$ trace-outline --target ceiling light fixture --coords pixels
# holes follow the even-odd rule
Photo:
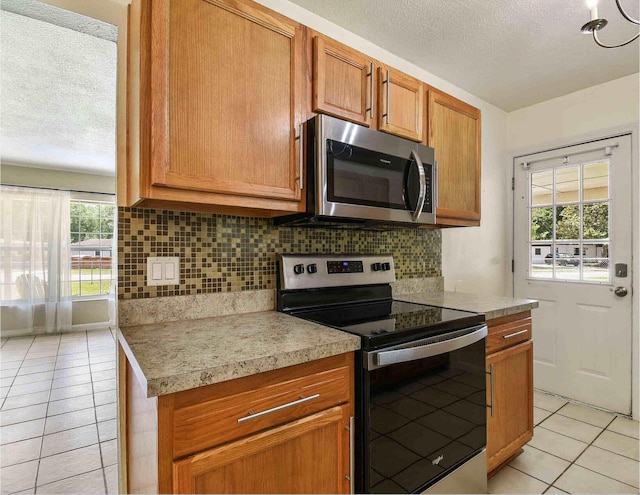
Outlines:
[[[581,31],[586,34],[592,33],[595,43],[598,45],[605,48],[615,48],[627,45],[640,37],[640,32],[636,34],[630,39],[622,43],[615,45],[606,45],[601,42],[598,37],[597,32],[605,27],[609,23],[606,19],[598,17],[598,9],[597,11],[598,0],[586,0],[587,6],[590,10],[590,14],[591,20],[582,26]],[[628,21],[636,25],[640,25],[640,21],[637,20],[629,16],[621,5],[620,0],[615,0],[616,5],[621,15]]]

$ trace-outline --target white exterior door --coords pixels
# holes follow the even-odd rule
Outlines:
[[[632,287],[631,136],[623,135],[617,137],[516,158],[514,165],[514,297],[539,299],[541,307],[533,312],[534,387],[610,410],[627,414],[631,412],[632,318]]]

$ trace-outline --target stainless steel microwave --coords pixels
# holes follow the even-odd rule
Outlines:
[[[398,224],[417,226],[436,223],[437,187],[437,166],[434,149],[408,140],[325,115],[318,115],[304,124],[302,133],[307,175],[307,196],[306,213],[285,216],[274,219],[276,225],[361,226],[374,228],[381,225]]]

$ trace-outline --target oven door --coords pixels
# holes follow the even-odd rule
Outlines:
[[[419,493],[455,471],[482,451],[486,445],[486,387],[485,352],[486,324],[400,345],[363,353],[363,366],[358,387],[360,391],[359,420],[358,491],[366,493]],[[469,480],[471,487],[486,486],[486,470],[482,469],[479,476],[484,480]]]
[[[319,158],[316,189],[316,210],[319,215],[409,223],[435,223],[435,167],[433,150],[410,141],[327,116],[318,116],[316,124],[316,157]]]

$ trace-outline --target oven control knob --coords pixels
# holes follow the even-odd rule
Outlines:
[[[380,271],[382,268],[381,263],[377,262],[375,264],[374,262],[371,266],[372,271]]]
[[[386,262],[381,264],[382,268],[383,271],[387,271],[391,270],[391,266],[390,263]]]
[[[317,273],[317,265],[314,263],[312,264],[307,265],[307,271],[309,274],[313,274]]]
[[[304,273],[304,264],[295,264],[293,268],[294,274],[298,275]]]

